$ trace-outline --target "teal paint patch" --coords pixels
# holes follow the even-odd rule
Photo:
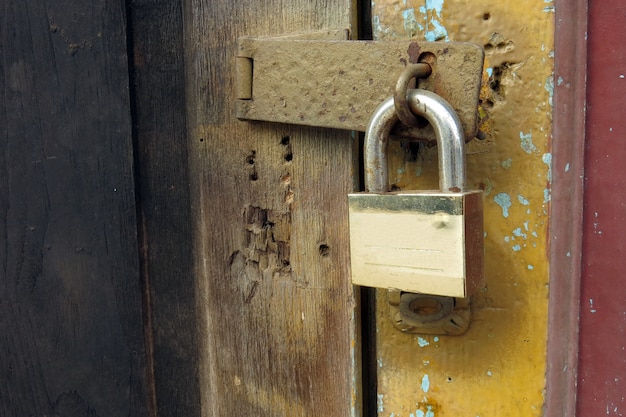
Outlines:
[[[546,80],[544,85],[544,89],[549,93],[549,97],[548,99],[550,106],[553,106],[554,83],[554,76],[552,73]]]
[[[426,26],[427,29],[424,35],[426,40],[429,41],[448,40],[448,33],[446,28],[445,28],[440,20],[443,12],[444,0],[426,0],[425,6],[419,6],[418,12],[425,16]]]
[[[523,197],[522,195],[518,195],[517,197],[520,204],[527,206],[530,204],[528,200]]]
[[[552,157],[551,153],[547,153],[542,155],[542,161],[546,164],[548,168],[547,177],[548,183],[552,183]]]
[[[507,244],[510,240],[510,237],[509,236],[505,236],[504,239],[504,240]]]
[[[527,235],[526,234],[522,232],[522,229],[518,227],[512,231],[512,234],[515,236],[520,237],[525,240],[527,239]]]
[[[535,146],[532,141],[532,132],[526,133],[524,133],[520,131],[519,135],[520,137],[520,145],[523,150],[527,153],[530,154],[535,151],[536,151],[537,148]]]
[[[560,75],[557,80],[557,86],[558,86],[562,85],[564,81],[562,77]]]
[[[545,188],[543,192],[544,196],[544,198],[543,203],[545,204],[551,201],[551,196],[550,189],[546,188]]]
[[[429,345],[429,342],[421,337],[418,336],[417,340],[420,347],[425,347]]]
[[[555,11],[555,6],[547,6],[549,7],[544,7],[543,11],[549,13],[554,13]]]
[[[384,395],[382,394],[378,394],[377,397],[377,408],[379,413],[382,413],[384,410],[384,406],[383,399]]]
[[[529,264],[527,267],[528,270],[533,270],[534,268],[534,266]]]
[[[432,11],[436,11],[439,17],[441,17],[443,11],[444,1],[445,0],[426,0],[426,8]]]
[[[513,251],[517,252],[521,250],[521,246],[519,245],[514,245],[512,248]]]
[[[489,67],[485,69],[487,70],[486,71],[489,77],[491,77],[493,74],[493,68]]]
[[[426,373],[422,378],[421,384],[421,388],[424,393],[428,393],[430,386],[429,377]]]
[[[434,340],[435,343],[439,342],[439,339],[436,335],[433,340]]]
[[[431,20],[430,25],[434,28],[426,32],[425,35],[426,40],[430,42],[446,40],[447,42],[448,38],[448,33],[446,29],[439,21],[435,20]]]
[[[500,206],[502,210],[502,213],[503,217],[508,218],[509,214],[509,209],[512,205],[510,196],[506,193],[498,193],[494,198],[494,202]]]

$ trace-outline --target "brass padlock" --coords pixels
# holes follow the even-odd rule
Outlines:
[[[365,139],[365,177],[366,193],[349,194],[349,212],[352,282],[357,285],[393,289],[410,292],[463,298],[468,297],[480,286],[483,273],[483,193],[479,190],[465,191],[465,153],[463,132],[457,114],[445,100],[430,91],[415,89],[408,92],[409,105],[412,112],[427,119],[435,130],[437,140],[440,190],[389,192],[386,151],[390,131],[397,119],[392,97],[379,106],[369,121]]]

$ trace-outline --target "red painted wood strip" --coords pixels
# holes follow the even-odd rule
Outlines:
[[[556,0],[555,52],[555,68],[552,153],[553,169],[552,200],[550,222],[550,281],[548,359],[546,381],[546,400],[544,413],[545,417],[571,417],[575,415],[578,326],[578,314],[580,294],[581,250],[583,185],[582,180],[584,153],[586,46],[587,6],[586,0]]]
[[[626,148],[623,143],[626,132],[626,52],[623,47],[626,40],[626,4],[621,0],[608,0],[601,2],[590,2],[589,21],[587,135],[585,153],[584,229],[578,391],[578,416],[602,415],[617,416],[626,415],[626,280],[624,272],[626,268],[626,241],[623,235],[626,222],[626,198],[624,191],[626,184]]]

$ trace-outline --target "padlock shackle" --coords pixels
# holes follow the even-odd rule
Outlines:
[[[409,107],[414,114],[421,116],[428,120],[434,129],[438,148],[439,181],[440,190],[445,191],[459,192],[465,190],[465,143],[461,123],[458,116],[452,107],[442,98],[436,94],[426,90],[418,89],[412,89],[407,92]],[[376,109],[369,122],[365,137],[364,151],[365,155],[365,187],[367,192],[389,192],[387,149],[391,129],[398,120],[394,105],[394,100],[391,96]]]

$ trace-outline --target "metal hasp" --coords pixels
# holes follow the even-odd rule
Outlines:
[[[448,103],[436,94],[421,90],[409,90],[408,99],[411,112],[426,118],[434,128],[438,144],[440,190],[389,192],[386,151],[390,130],[398,120],[392,97],[383,102],[373,114],[365,138],[365,171],[366,193],[349,194],[349,212],[352,282],[357,285],[400,290],[406,292],[464,298],[468,297],[480,287],[483,273],[483,195],[481,190],[465,190],[465,148],[459,119]]]
[[[237,118],[360,131],[365,131],[370,116],[379,104],[394,93],[396,82],[408,64],[426,63],[432,67],[432,75],[418,80],[417,87],[435,93],[445,99],[459,116],[465,141],[473,139],[477,134],[478,104],[484,58],[484,51],[479,45],[469,43],[442,42],[317,40],[290,37],[274,38],[239,38],[238,53],[236,61],[235,112]],[[411,127],[398,124],[393,134],[414,139],[435,141],[435,134],[431,126]]]

